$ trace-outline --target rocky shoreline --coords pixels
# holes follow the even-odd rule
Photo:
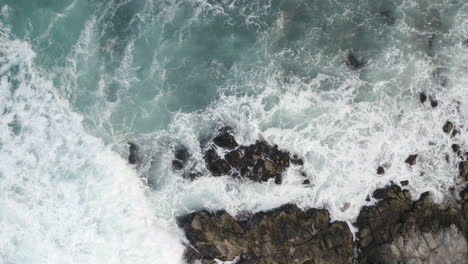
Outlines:
[[[199,211],[178,218],[178,225],[184,230],[188,241],[185,256],[186,262],[209,264],[221,261],[233,261],[240,264],[300,263],[304,264],[321,263],[452,263],[468,264],[468,184],[457,195],[457,202],[446,209],[433,202],[430,193],[424,193],[416,200],[406,188],[408,181],[402,181],[401,186],[391,183],[383,188],[375,190],[372,195],[377,201],[375,205],[362,207],[354,226],[357,230],[355,241],[350,226],[343,222],[331,222],[329,212],[325,209],[310,208],[303,210],[291,203],[271,210],[248,215],[233,216],[224,211]],[[236,178],[260,182],[272,180],[281,185],[281,174],[292,164],[300,166],[304,164],[300,158],[263,141],[247,146],[240,146],[232,134],[230,128],[221,128],[205,149],[204,158],[207,170],[214,176],[229,175]],[[460,182],[465,182],[468,174],[468,162],[459,145],[453,144],[452,148],[459,160]],[[180,170],[186,162],[180,159],[190,154],[175,153],[174,170]],[[460,132],[449,120],[443,127],[444,131],[452,137]],[[405,161],[410,167],[416,163],[417,154],[411,154]],[[384,174],[384,170],[379,168],[377,174]]]
[[[380,200],[375,205],[363,207],[356,221],[353,225],[358,228],[357,240],[353,241],[353,234],[345,222],[330,222],[329,211],[322,209],[310,209],[302,210],[291,203],[275,209],[242,217],[234,217],[223,211],[200,211],[178,218],[178,224],[184,230],[189,243],[185,256],[188,263],[195,263],[198,259],[204,264],[235,260],[238,264],[271,263],[300,263],[304,264],[319,263],[454,263],[465,264],[468,259],[468,186],[460,193],[459,208],[443,208],[431,201],[430,193],[424,193],[418,200],[413,201],[410,192],[394,184],[374,191],[373,197]]]

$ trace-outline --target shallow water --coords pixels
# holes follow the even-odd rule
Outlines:
[[[3,109],[0,124],[0,228],[0,263],[182,263],[183,234],[175,225],[175,217],[201,208],[225,209],[234,214],[243,210],[260,211],[292,201],[303,207],[323,207],[329,209],[333,219],[351,222],[355,219],[368,194],[391,181],[410,180],[409,188],[416,194],[430,190],[441,203],[457,180],[456,164],[445,160],[453,142],[467,144],[466,128],[468,107],[468,47],[462,44],[468,37],[468,3],[462,0],[336,1],[149,0],[57,1],[0,0],[0,105]],[[297,166],[288,169],[282,184],[241,182],[225,177],[202,177],[192,182],[183,179],[181,173],[171,170],[174,147],[184,144],[192,154],[187,169],[204,170],[200,142],[224,125],[232,126],[239,143],[249,144],[260,138],[303,157],[310,186],[302,186]],[[142,166],[132,167],[126,163],[126,141],[138,143],[143,160]],[[460,125],[462,133],[451,140],[441,129],[447,119]],[[344,62],[350,51],[366,64],[359,70],[350,69]],[[438,100],[438,107],[418,103],[421,90]],[[410,167],[403,161],[412,153],[419,153],[417,165]],[[376,175],[377,165],[387,165],[385,175]]]

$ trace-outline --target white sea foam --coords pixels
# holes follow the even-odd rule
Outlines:
[[[51,83],[40,76],[33,66],[34,53],[26,42],[9,38],[5,33],[0,35],[1,66],[0,71],[0,99],[3,114],[0,126],[0,156],[2,160],[0,167],[0,225],[2,229],[2,238],[0,242],[0,263],[178,263],[183,250],[178,233],[172,223],[156,218],[145,196],[145,189],[135,172],[126,162],[97,139],[87,134],[81,126],[82,117],[70,111],[68,103],[57,97]]]
[[[294,23],[301,23],[300,0],[278,13],[270,14],[271,2],[225,1],[215,4],[204,1],[165,1],[161,8],[158,1],[149,1],[128,20],[139,29],[130,32],[135,39],[115,39],[108,35],[109,20],[118,22],[117,9],[132,1],[110,1],[85,21],[81,35],[67,57],[67,63],[57,73],[47,73],[35,67],[33,50],[27,42],[13,39],[8,31],[0,31],[0,104],[4,109],[0,129],[0,231],[0,260],[9,263],[179,263],[183,252],[181,231],[175,225],[175,217],[201,208],[224,209],[234,215],[245,210],[254,212],[270,209],[292,201],[302,207],[321,207],[329,209],[333,219],[353,222],[369,193],[391,181],[409,180],[414,195],[430,190],[440,202],[458,181],[455,161],[450,147],[452,143],[467,144],[466,127],[461,126],[462,134],[452,139],[442,132],[442,126],[449,119],[460,125],[467,124],[468,90],[468,48],[461,44],[468,34],[468,8],[466,4],[459,10],[452,10],[453,21],[441,14],[441,24],[451,28],[428,28],[432,18],[425,7],[429,2],[404,1],[396,8],[394,25],[387,27],[370,23],[365,31],[356,24],[349,3],[320,2],[324,7],[336,9],[336,13],[317,27],[306,28],[303,39],[295,42],[287,38]],[[224,77],[221,61],[212,61],[210,74],[227,79],[218,89],[218,95],[209,106],[200,106],[197,111],[173,113],[166,109],[176,88],[160,87],[170,78],[171,64],[165,61],[179,54],[172,47],[187,48],[182,64],[191,56],[190,43],[183,47],[195,27],[213,22],[216,16],[224,16],[227,24],[246,23],[244,30],[255,28],[258,38],[244,55],[236,60]],[[250,144],[262,138],[304,158],[304,167],[292,167],[285,173],[283,184],[256,183],[206,175],[194,181],[186,180],[171,168],[174,147],[181,143],[192,153],[188,166],[203,170],[204,164],[200,142],[222,125],[231,125],[240,144]],[[362,37],[360,44],[370,46],[360,54],[367,59],[367,65],[359,71],[351,70],[343,64],[348,50],[360,46],[351,44],[357,35]],[[130,139],[139,140],[144,163],[138,168],[130,168],[112,149],[125,154],[125,142]],[[437,97],[440,106],[434,108],[418,103],[420,90]],[[135,97],[140,81],[153,82],[154,90]],[[163,35],[166,26],[176,28],[173,38],[159,42],[153,35]],[[404,163],[407,155],[418,153],[417,165],[411,167]],[[305,171],[312,185],[304,187],[299,170]],[[48,74],[60,76],[59,87],[48,81]],[[449,82],[443,87],[433,75],[436,71]],[[115,50],[121,40],[121,61],[114,60]],[[387,166],[384,176],[375,174],[378,165]],[[427,39],[435,33],[433,50],[428,50]],[[142,175],[149,178],[150,187],[139,180]],[[120,85],[114,95],[109,89],[116,83]],[[151,130],[154,121],[159,123],[160,130]],[[226,48],[234,44],[228,38]],[[1,15],[9,16],[10,8]],[[67,16],[72,5],[62,15]],[[445,161],[447,153],[452,160]],[[337,43],[344,48],[332,46]]]

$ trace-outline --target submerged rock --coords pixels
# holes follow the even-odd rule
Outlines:
[[[354,69],[358,69],[365,65],[364,64],[364,63],[356,58],[354,54],[350,53],[347,57],[346,64]]]
[[[240,263],[262,264],[279,263],[283,264],[294,263],[328,263],[332,264],[352,263],[353,249],[352,235],[347,225],[343,222],[336,222],[330,223],[330,217],[328,211],[319,209],[310,209],[303,211],[294,205],[289,204],[270,211],[256,213],[246,221],[238,221],[225,211],[210,212],[205,210],[187,215],[178,219],[178,224],[185,232],[188,240],[194,248],[188,247],[185,255],[188,262],[193,263],[199,259],[204,264],[214,264],[216,259],[224,261],[233,260],[238,256]]]
[[[128,148],[129,150],[128,163],[134,165],[141,162],[141,161],[138,154],[139,150],[138,146],[135,144],[131,142],[127,142]]]
[[[425,103],[427,99],[427,97],[425,93],[424,92],[420,92],[419,97],[421,103]]]
[[[466,223],[459,211],[451,209],[444,209],[433,203],[428,193],[423,193],[418,201],[412,201],[409,191],[403,190],[398,186],[393,184],[388,187],[377,190],[373,193],[373,197],[381,200],[374,206],[367,206],[363,207],[354,225],[360,229],[358,233],[359,259],[360,263],[442,263],[464,263],[468,258],[468,250],[466,236],[463,232]]]
[[[282,181],[281,175],[289,166],[292,161],[301,166],[304,162],[296,156],[291,160],[288,152],[279,150],[277,146],[272,146],[264,141],[258,141],[254,144],[246,146],[239,146],[234,137],[230,133],[230,128],[223,128],[220,132],[213,140],[214,145],[222,149],[220,151],[230,150],[224,156],[224,158],[220,157],[217,152],[215,147],[209,149],[205,151],[204,158],[207,168],[214,176],[231,175],[250,179],[259,182],[264,182],[274,178],[275,183],[280,184]]]
[[[172,162],[172,165],[175,170],[180,170],[184,168],[187,163],[190,156],[190,154],[188,150],[185,146],[181,145],[180,145],[176,147],[174,153],[174,158]]]

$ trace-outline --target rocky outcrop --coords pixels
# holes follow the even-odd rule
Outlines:
[[[204,152],[204,158],[207,168],[213,176],[231,175],[235,177],[247,178],[257,182],[264,182],[273,179],[279,185],[282,181],[282,173],[293,163],[301,166],[304,162],[295,155],[292,159],[289,153],[285,151],[279,150],[277,146],[272,146],[264,141],[258,141],[254,144],[246,146],[240,146],[232,134],[230,128],[222,128],[213,139],[213,144]],[[218,153],[223,153],[223,157]]]
[[[463,215],[461,210],[449,209],[444,209],[432,202],[429,193],[425,193],[416,201],[412,200],[409,191],[403,190],[398,186],[393,184],[387,188],[379,189],[373,193],[373,197],[380,200],[376,205],[363,207],[355,224],[359,229],[358,235],[359,257],[360,263],[440,263],[464,263],[468,258],[468,250],[466,236],[466,219]]]
[[[204,264],[213,264],[219,261],[234,261],[239,264],[295,263],[300,264],[325,263],[380,264],[417,263],[445,263],[464,264],[468,263],[468,184],[460,193],[460,198],[447,209],[433,202],[430,193],[424,193],[415,201],[409,191],[392,183],[387,187],[375,190],[372,195],[377,201],[374,205],[362,207],[355,224],[357,240],[353,242],[351,231],[344,222],[330,222],[329,211],[322,209],[313,209],[301,210],[297,206],[289,204],[269,211],[234,217],[223,211],[200,211],[178,218],[178,224],[185,232],[188,242],[185,258],[190,264],[200,260]],[[302,159],[260,140],[249,146],[240,146],[227,128],[223,129],[214,137],[212,145],[205,152],[206,166],[213,175],[231,175],[235,177],[244,177],[257,181],[267,181],[273,178],[277,183],[281,183],[281,174],[290,164],[303,165]],[[467,158],[460,145],[454,144],[450,147],[458,158],[459,182],[468,181],[468,163]],[[453,137],[460,133],[455,125],[449,121],[443,126],[443,131]],[[418,154],[410,154],[405,161],[410,167],[416,164]],[[379,166],[376,174],[385,174],[384,167]],[[409,185],[409,180],[400,181],[402,187]],[[303,184],[311,184],[306,179]],[[372,201],[368,195],[367,202]],[[451,192],[455,196],[454,187]]]
[[[218,260],[224,261],[237,260],[237,264],[256,263],[300,263],[304,264],[317,263],[374,263],[384,264],[413,263],[445,263],[464,264],[468,257],[468,185],[460,194],[460,207],[445,209],[431,201],[430,193],[423,193],[418,200],[414,201],[409,191],[394,184],[375,191],[372,196],[379,201],[375,205],[363,207],[354,225],[358,228],[357,239],[354,243],[349,227],[343,222],[331,222],[328,210],[318,209],[308,209],[304,211],[291,203],[272,210],[235,218],[224,211],[211,212],[204,210],[178,218],[178,224],[185,232],[190,245],[187,246],[186,257],[188,263],[195,263],[198,259],[204,264],[214,264]]]
[[[192,246],[186,252],[186,258],[189,263],[193,263],[197,260],[201,260],[202,264],[215,263],[215,259],[225,261],[238,259],[237,263],[266,264],[282,264],[293,263],[297,264],[324,263],[336,264],[345,263],[352,263],[353,249],[352,235],[347,225],[342,222],[336,222],[330,223],[330,217],[327,210],[315,209],[310,209],[303,211],[294,205],[288,204],[267,212],[261,212],[242,220],[237,220],[224,211],[210,212],[205,210],[181,217],[178,221],[179,226],[184,229],[188,240]]]

